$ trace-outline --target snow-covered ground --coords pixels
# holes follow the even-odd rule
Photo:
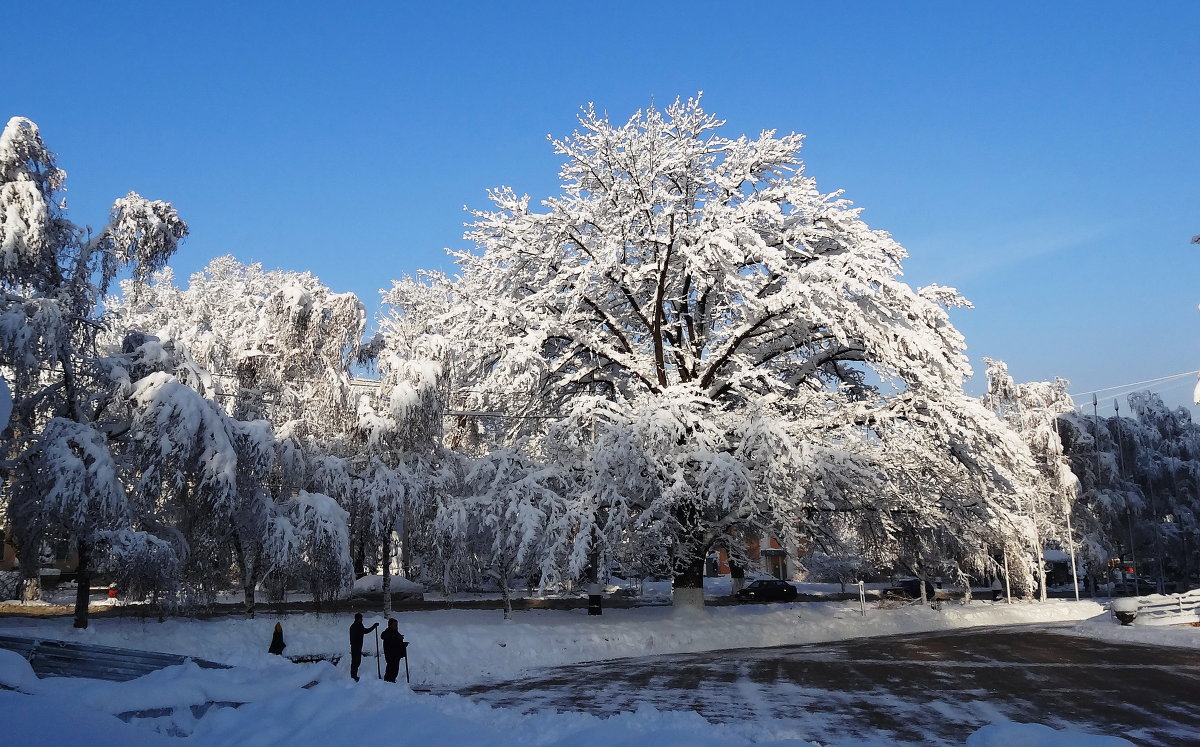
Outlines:
[[[413,681],[445,689],[500,679],[512,679],[533,668],[636,656],[811,643],[857,637],[960,628],[970,626],[1079,620],[1105,614],[1098,603],[1051,601],[1044,604],[976,602],[968,606],[947,602],[940,611],[916,605],[884,611],[869,603],[864,617],[857,602],[802,603],[713,607],[692,611],[665,606],[605,610],[602,616],[588,616],[586,610],[514,612],[513,620],[505,621],[499,610],[445,610],[395,613],[401,631],[410,643],[409,660]],[[271,658],[266,652],[276,621],[283,625],[288,655],[345,653],[350,613],[261,616],[252,620],[232,617],[198,620],[175,618],[162,622],[126,618],[96,619],[86,631],[75,631],[65,619],[11,618],[0,620],[0,633],[59,638],[183,654],[230,664],[257,665]],[[382,622],[383,617],[367,614],[364,623]]]
[[[694,713],[661,713],[649,708],[605,719],[585,714],[523,714],[494,708],[452,695],[425,695],[373,679],[374,661],[365,659],[362,683],[347,678],[348,663],[297,666],[265,653],[276,621],[283,625],[289,655],[345,652],[350,614],[307,614],[202,620],[97,619],[86,631],[75,631],[65,618],[0,618],[0,634],[48,637],[186,654],[238,665],[234,670],[202,670],[188,663],[125,684],[63,679],[30,680],[24,660],[15,655],[0,657],[0,682],[20,692],[0,691],[0,722],[18,725],[12,744],[55,743],[83,730],[91,743],[150,742],[151,729],[185,735],[200,744],[302,744],[372,742],[400,734],[417,743],[504,744],[686,744],[807,743],[787,722],[711,724]],[[865,617],[857,601],[714,607],[691,611],[662,607],[605,610],[602,616],[588,616],[584,610],[518,612],[507,622],[499,610],[453,610],[397,613],[400,628],[410,642],[412,682],[440,690],[517,677],[535,668],[634,656],[809,643],[859,637],[992,625],[1069,622],[1060,632],[1110,639],[1200,648],[1200,628],[1121,627],[1096,602],[998,603],[976,601],[969,605],[945,603],[940,611],[917,605],[887,610],[868,603]],[[973,734],[971,744],[1121,744],[1029,725],[997,724]],[[161,708],[171,712],[128,725],[108,715]],[[215,708],[197,719],[187,707],[215,701],[245,702],[241,708]],[[312,688],[301,689],[299,679],[317,681]],[[367,625],[382,617],[366,615]]]

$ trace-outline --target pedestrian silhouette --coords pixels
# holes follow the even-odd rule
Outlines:
[[[281,623],[276,623],[268,653],[278,655],[282,655],[286,645],[284,641],[283,632]]]
[[[356,613],[352,624],[349,629],[351,657],[350,675],[356,681],[360,680],[358,674],[361,660],[365,633],[375,630],[378,626],[378,621],[369,627],[364,627],[361,613]]]
[[[387,623],[387,629],[380,635],[383,642],[383,652],[386,665],[384,680],[388,682],[395,682],[398,674],[400,660],[406,656],[407,645],[398,630],[396,619],[389,619]]]

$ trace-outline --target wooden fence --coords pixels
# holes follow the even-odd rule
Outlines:
[[[1145,625],[1167,625],[1200,622],[1200,588],[1182,594],[1164,595],[1150,595],[1137,598],[1137,623]]]

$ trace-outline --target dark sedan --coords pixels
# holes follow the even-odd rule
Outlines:
[[[737,592],[735,596],[740,601],[766,602],[773,601],[794,601],[797,597],[797,589],[792,585],[780,580],[771,579],[767,580],[756,580]]]

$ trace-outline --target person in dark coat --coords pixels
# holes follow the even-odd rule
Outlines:
[[[363,625],[361,613],[356,613],[352,624],[349,630],[350,639],[351,661],[350,675],[355,681],[359,680],[358,672],[362,656],[362,652],[365,634],[378,628],[377,622],[368,628]]]
[[[405,657],[407,645],[398,630],[396,619],[389,619],[386,630],[380,635],[383,642],[383,652],[386,664],[384,680],[388,682],[395,682],[398,674],[401,659]]]
[[[281,623],[276,623],[268,653],[278,655],[282,655],[286,645],[284,641],[283,632]]]

